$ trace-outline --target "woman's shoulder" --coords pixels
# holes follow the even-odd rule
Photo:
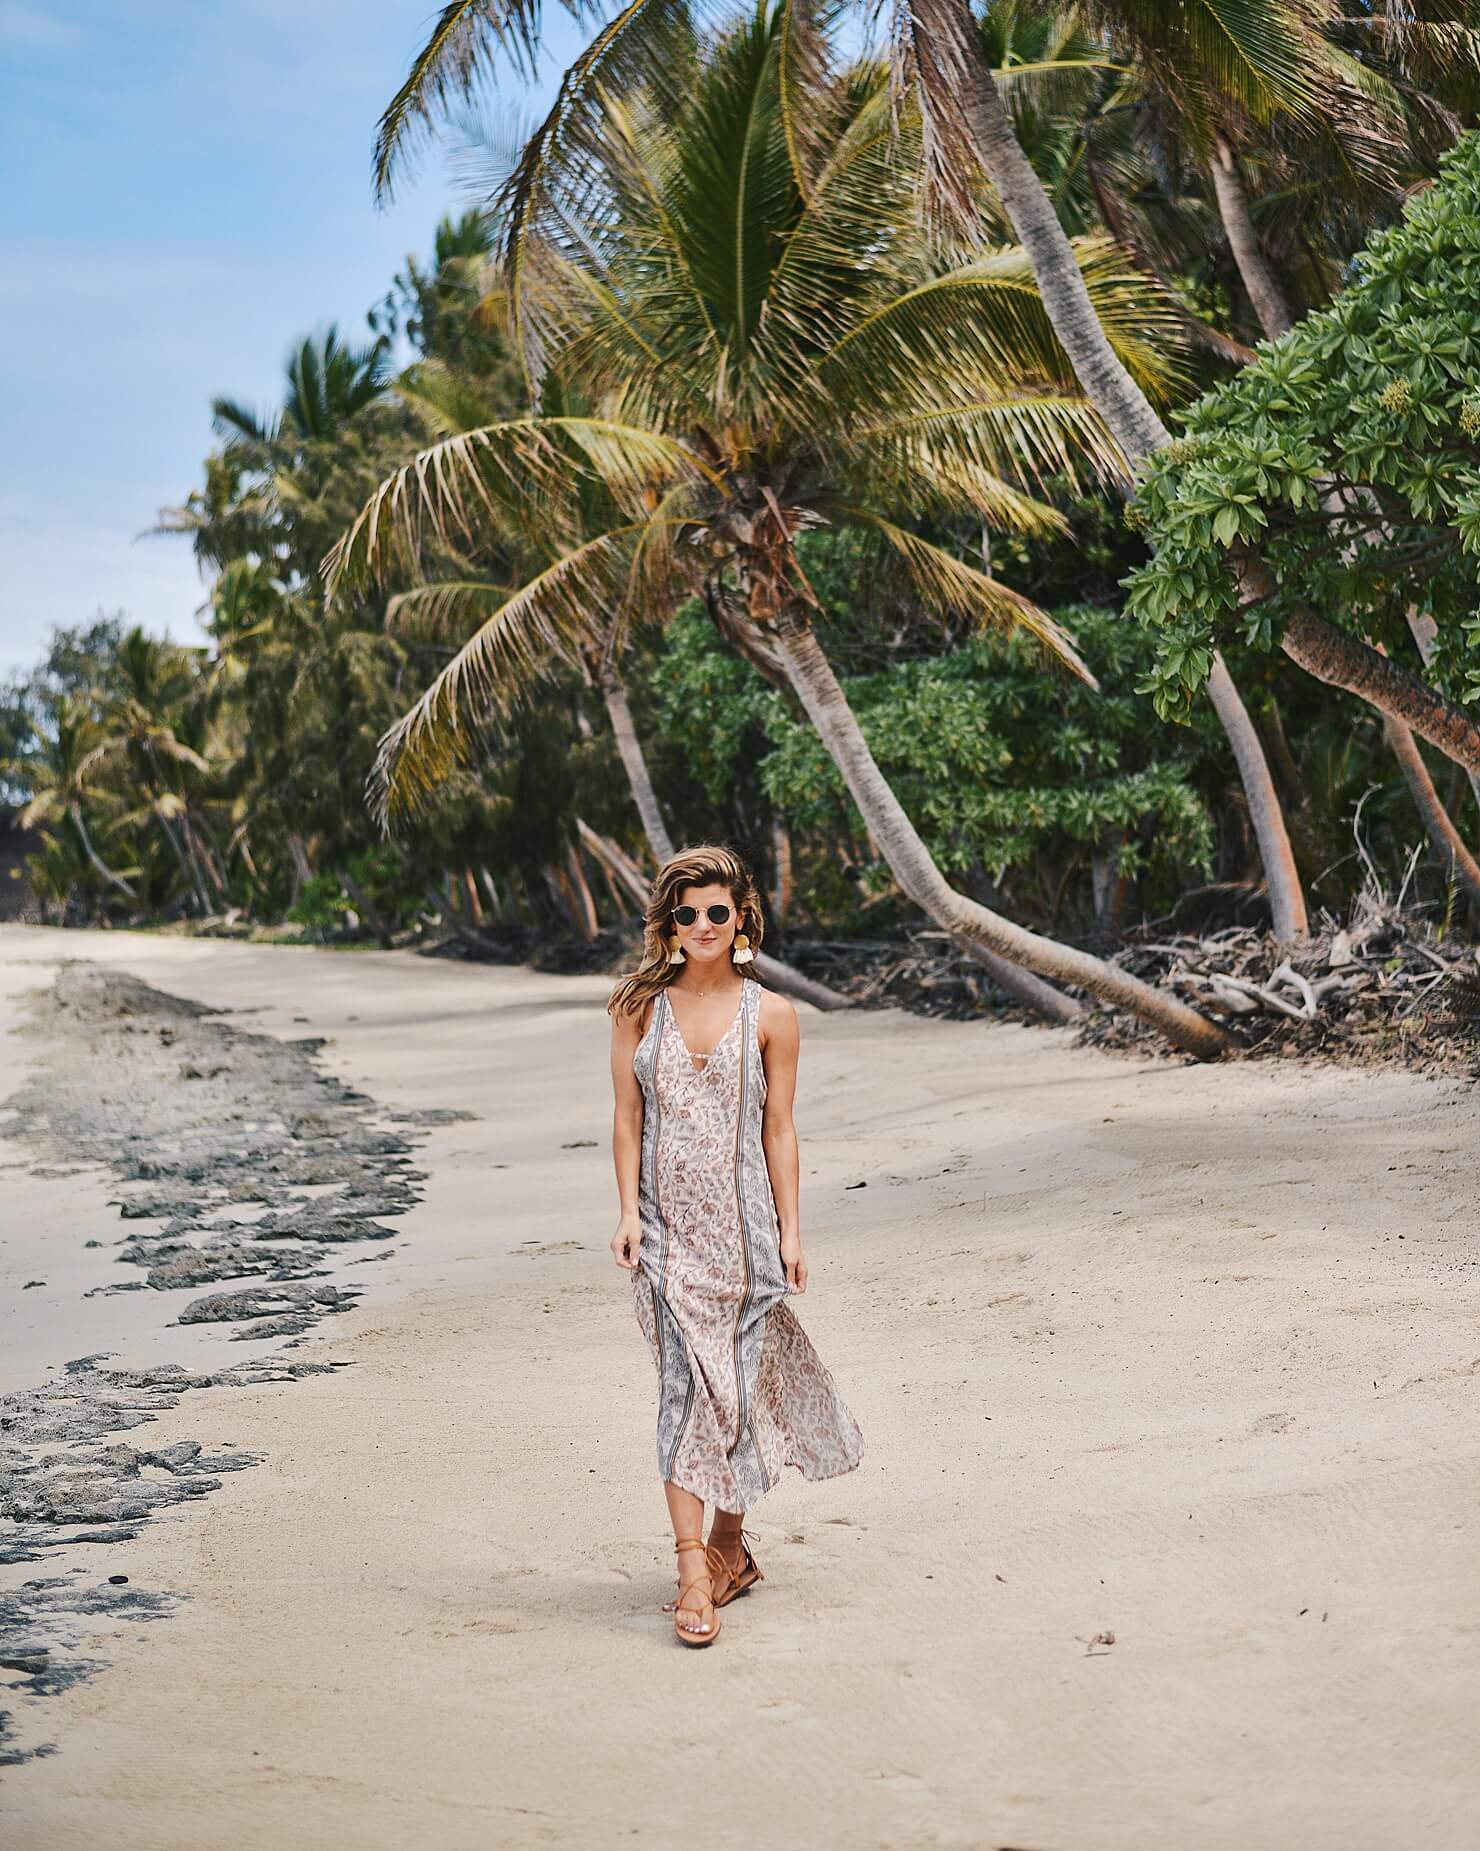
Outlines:
[[[799,1033],[797,1012],[791,1000],[779,992],[759,986],[760,990],[758,1025],[763,1035]]]
[[[634,1047],[642,1042],[653,1020],[653,1012],[659,996],[648,996],[632,1003],[628,1008],[617,1007],[611,1010],[614,1034],[620,1039],[630,1038]]]

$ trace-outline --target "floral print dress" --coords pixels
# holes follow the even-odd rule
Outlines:
[[[810,1480],[835,1476],[856,1467],[864,1450],[860,1431],[789,1305],[775,1205],[760,1134],[766,1085],[758,1037],[761,985],[747,977],[736,1016],[700,1071],[694,1067],[665,992],[659,993],[633,1063],[645,1101],[639,1187],[640,1254],[633,1280],[635,1311],[658,1368],[657,1460],[660,1476],[723,1510],[745,1511],[775,1485],[788,1462]]]

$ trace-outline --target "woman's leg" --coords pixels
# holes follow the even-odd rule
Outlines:
[[[732,1577],[738,1577],[745,1564],[745,1551],[741,1536],[743,1513],[728,1511],[715,1507],[708,1542],[724,1559]]]
[[[712,1594],[706,1554],[700,1549],[688,1549],[677,1552],[679,1595],[681,1599],[687,1587],[697,1582],[706,1599],[703,1604],[695,1597],[677,1609],[677,1620],[687,1631],[702,1632],[713,1630],[715,1615],[706,1598]],[[704,1502],[693,1494],[666,1480],[664,1488],[675,1540],[703,1537]]]

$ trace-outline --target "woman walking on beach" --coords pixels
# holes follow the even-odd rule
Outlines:
[[[635,1311],[658,1368],[657,1457],[675,1537],[679,1590],[672,1609],[677,1637],[689,1646],[710,1644],[721,1628],[716,1611],[762,1578],[741,1528],[743,1514],[777,1483],[787,1462],[815,1480],[852,1470],[862,1455],[862,1435],[785,1299],[807,1288],[798,1217],[799,1161],[792,1111],[799,1039],[795,1009],[751,975],[763,927],[756,885],[742,859],[724,847],[702,846],[681,851],[660,868],[646,909],[643,962],[612,994],[613,1149],[621,1216],[611,1246],[618,1264],[632,1272]],[[715,1506],[708,1540],[702,1534],[705,1502]]]

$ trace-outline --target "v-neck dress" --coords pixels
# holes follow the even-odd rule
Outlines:
[[[645,1098],[638,1199],[642,1236],[633,1285],[636,1314],[658,1368],[657,1459],[660,1477],[727,1511],[744,1511],[775,1486],[788,1462],[814,1481],[844,1473],[858,1464],[863,1450],[862,1434],[790,1307],[774,1199],[760,1133],[766,1084],[758,1037],[761,985],[747,977],[736,1016],[700,1071],[694,1067],[665,992],[659,993],[633,1065]]]

